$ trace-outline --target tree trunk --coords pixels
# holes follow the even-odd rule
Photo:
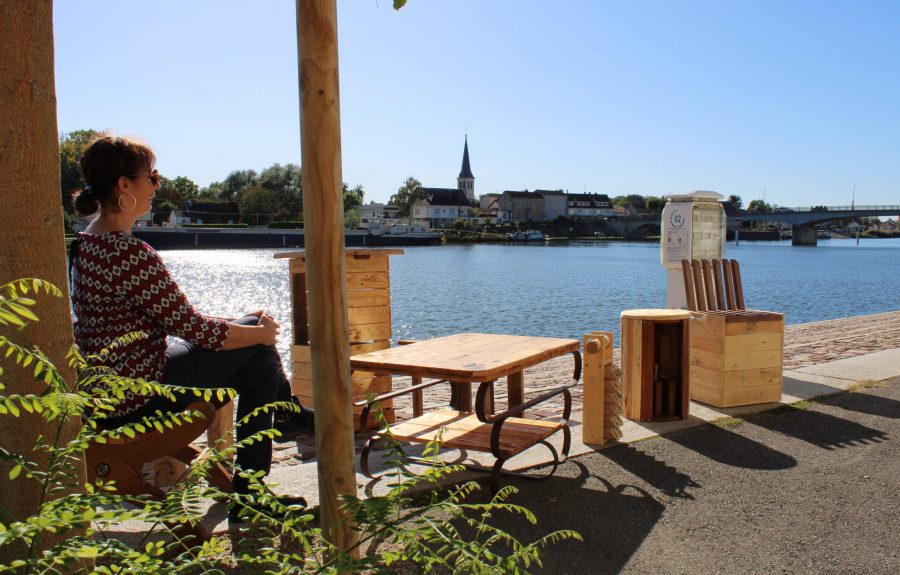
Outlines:
[[[54,72],[52,0],[3,1],[0,6],[0,202],[0,284],[28,276],[50,281],[63,291],[64,297],[37,296],[38,303],[33,309],[40,319],[23,330],[0,326],[0,334],[25,347],[37,346],[50,357],[67,381],[75,382],[64,358],[73,341],[67,282],[63,214],[59,193],[60,179]],[[37,513],[41,487],[23,476],[10,482],[8,465],[0,465],[0,522],[7,523]],[[31,451],[39,434],[52,438],[51,428],[41,418],[23,412],[19,418],[0,414],[0,441],[5,448],[34,460]],[[40,393],[45,385],[34,380],[30,369],[19,369],[7,360],[4,364],[3,382],[6,386],[5,394]],[[11,557],[22,553],[22,549],[1,549],[0,563],[8,562]],[[73,420],[66,426],[63,440],[73,436],[81,422]],[[84,477],[83,463],[78,473]]]
[[[339,508],[339,496],[356,494],[355,455],[353,435],[346,283],[344,273],[344,231],[341,164],[336,0],[297,0],[297,27],[300,76],[302,169],[303,173],[303,204],[306,235],[309,328],[314,395],[316,399],[316,443],[319,456],[318,471],[322,525],[330,542],[343,551],[354,546],[358,538],[354,526]]]

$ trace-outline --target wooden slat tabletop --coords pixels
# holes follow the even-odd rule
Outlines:
[[[580,342],[575,339],[570,339],[492,334],[464,333],[421,341],[408,345],[358,355],[350,357],[352,368],[376,372],[426,377],[444,378],[456,381],[475,382],[491,381],[561,355],[579,350]]]

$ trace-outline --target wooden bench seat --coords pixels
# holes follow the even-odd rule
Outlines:
[[[427,443],[440,438],[442,447],[456,449],[466,449],[490,453],[493,424],[479,421],[476,414],[448,409],[441,409],[390,427],[391,434],[396,440],[419,443]],[[558,422],[511,417],[505,420],[499,439],[499,452],[506,458],[510,458],[533,446],[557,432],[564,426],[564,422]]]
[[[170,428],[164,427],[162,432],[149,425],[145,432],[135,433],[134,437],[121,436],[117,438],[107,438],[104,443],[91,442],[85,452],[88,483],[94,483],[99,480],[114,482],[117,493],[127,496],[147,495],[156,500],[165,499],[165,492],[160,486],[149,483],[144,476],[144,465],[166,457],[172,458],[186,466],[208,455],[190,444],[201,436],[215,422],[216,406],[209,402],[197,401],[188,405],[184,411],[197,413],[193,420]],[[211,468],[207,481],[224,492],[231,492],[231,473],[219,463]],[[205,541],[210,535],[199,525],[182,524],[178,526],[184,533],[194,535]]]

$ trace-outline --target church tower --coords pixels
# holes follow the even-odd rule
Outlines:
[[[469,155],[467,143],[467,134],[466,136],[461,170],[458,179],[458,184],[457,189],[464,191],[468,199],[474,201],[475,197],[474,192],[474,176],[470,168]]]

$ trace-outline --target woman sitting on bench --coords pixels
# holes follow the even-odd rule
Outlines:
[[[73,194],[74,208],[84,216],[100,212],[73,244],[70,255],[71,293],[76,320],[74,328],[75,340],[84,355],[98,353],[123,334],[144,331],[148,337],[111,351],[106,364],[121,376],[197,388],[233,388],[238,392],[237,415],[238,421],[258,408],[276,401],[296,402],[301,411],[275,413],[274,428],[281,433],[278,441],[288,441],[303,433],[313,433],[314,414],[293,397],[275,345],[280,325],[262,310],[233,321],[197,313],[170,275],[156,250],[129,233],[139,216],[150,210],[151,201],[160,185],[153,150],[139,141],[104,134],[91,141],[83,151],[80,166],[85,186]],[[129,395],[106,422],[114,428],[162,412],[182,411],[195,397],[184,393],[175,402],[159,396],[147,397]],[[249,493],[249,482],[237,472],[271,471],[272,441],[265,439],[237,449],[233,488],[238,495]],[[257,414],[237,429],[237,441],[274,427],[271,412]],[[302,497],[279,497],[283,505],[306,504]],[[241,508],[229,509],[229,520],[236,521]],[[182,338],[169,346],[166,339],[170,335]]]

